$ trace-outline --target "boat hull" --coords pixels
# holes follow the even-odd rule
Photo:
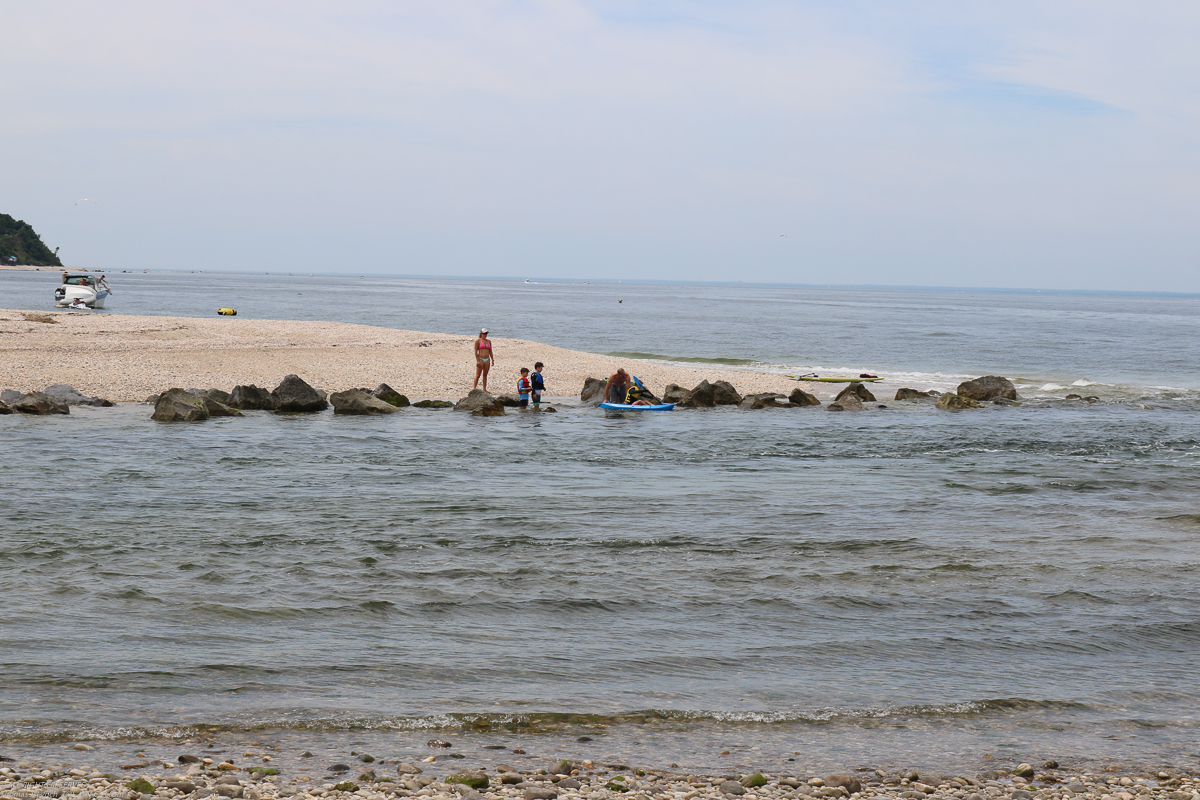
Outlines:
[[[667,411],[671,410],[675,407],[675,403],[650,405],[634,405],[605,402],[600,404],[600,408],[617,411]]]
[[[835,383],[861,383],[882,381],[882,379],[877,377],[870,378],[852,377],[827,377],[799,376],[789,375],[785,377],[800,381]]]
[[[109,290],[101,288],[98,292],[90,288],[72,285],[60,287],[60,291],[55,291],[55,305],[60,308],[70,306],[77,297],[89,308],[103,308],[106,300],[109,295]]]

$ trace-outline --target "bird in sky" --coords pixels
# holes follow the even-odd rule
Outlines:
[[[87,197],[79,199],[75,203],[75,205],[79,205],[78,204],[86,201],[97,202],[99,202]]]

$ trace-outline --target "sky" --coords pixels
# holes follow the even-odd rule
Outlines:
[[[574,2],[570,0],[190,2],[0,0],[0,211],[29,221],[68,266],[130,269],[287,270],[398,274],[1200,292],[1200,2],[1167,0],[823,1]]]

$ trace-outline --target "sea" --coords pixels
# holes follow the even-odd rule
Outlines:
[[[614,364],[651,360],[773,373],[878,373],[882,386],[945,390],[978,375],[1005,375],[1017,385],[1023,404],[952,413],[881,396],[863,412],[696,410],[620,417],[561,398],[560,413],[479,418],[450,411],[410,409],[379,419],[260,413],[187,425],[153,423],[144,404],[74,409],[67,418],[0,416],[0,756],[45,758],[86,742],[95,764],[142,755],[171,759],[184,748],[271,745],[284,772],[369,751],[380,758],[427,759],[430,770],[497,762],[533,769],[561,757],[710,773],[891,769],[978,770],[1051,760],[1082,769],[1112,764],[1196,768],[1200,743],[1200,297],[999,291],[637,283],[151,270],[107,273],[114,292],[104,313],[205,316],[230,305],[244,318],[329,320],[472,336],[478,330],[614,356]],[[50,310],[57,272],[0,272],[6,307]]]

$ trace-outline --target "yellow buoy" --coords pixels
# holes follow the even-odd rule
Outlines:
[[[218,315],[231,316],[237,316],[237,310],[233,308],[219,308],[217,312]]]

